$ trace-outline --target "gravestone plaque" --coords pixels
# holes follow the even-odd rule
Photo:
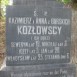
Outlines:
[[[61,3],[55,0],[13,0],[13,4],[16,5],[25,5],[29,6],[38,5],[49,6],[52,7],[50,6],[55,7],[63,7],[64,4]]]
[[[75,66],[71,65],[35,65],[37,66],[33,65],[34,66],[30,65],[32,66],[14,66],[8,67],[10,66],[6,67],[9,68],[5,70],[8,72],[9,72],[11,77],[75,77],[76,76],[76,72],[74,71],[76,71]],[[2,75],[2,77],[3,77],[3,76]]]
[[[67,8],[62,8],[43,6],[32,6],[20,5],[16,5],[14,6],[9,6],[7,7],[6,16],[6,37],[7,55],[7,62],[6,62],[8,66],[21,65],[27,65],[46,64],[63,63],[68,63],[70,60],[70,50],[71,32],[71,10]]]

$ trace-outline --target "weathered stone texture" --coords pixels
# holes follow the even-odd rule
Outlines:
[[[71,61],[72,63],[76,64],[77,67],[77,10],[72,10],[72,22],[71,33],[72,31],[71,36],[71,56],[72,54]],[[5,23],[1,21],[0,22],[0,66],[2,64],[4,56],[5,50]]]

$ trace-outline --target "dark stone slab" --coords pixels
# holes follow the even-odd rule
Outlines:
[[[5,71],[0,71],[0,77],[11,77],[11,74],[9,72]]]
[[[70,55],[71,37],[71,10],[67,8],[58,8],[52,7],[38,6],[39,7],[24,6],[26,5],[22,6],[17,5],[15,6],[9,6],[7,7],[6,16],[6,37],[7,55],[7,65],[23,65],[40,64],[47,64],[62,63],[66,63],[70,62]]]
[[[63,7],[65,5],[55,0],[13,0],[13,4],[16,5],[21,5],[34,6],[39,5],[40,7],[40,5],[53,7]]]
[[[38,65],[34,66],[36,65],[31,66],[33,65],[29,66],[13,66],[9,67],[9,65],[5,71],[9,72],[11,76],[12,77],[76,77],[76,70],[74,65],[69,65],[63,64],[65,65]],[[1,76],[4,77],[6,76]],[[6,74],[5,72],[4,74]],[[0,73],[0,75],[1,75],[1,74]]]

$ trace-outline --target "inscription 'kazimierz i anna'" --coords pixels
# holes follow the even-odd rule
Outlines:
[[[42,35],[45,35],[48,34],[49,35],[53,34],[53,35],[59,34],[60,35],[62,26],[39,26],[40,23],[41,25],[45,25],[45,24],[53,24],[53,25],[70,25],[70,20],[69,19],[61,19],[61,18],[58,19],[58,18],[52,18],[53,19],[47,20],[46,18],[37,18],[35,20],[32,20],[32,18],[31,17],[17,18],[16,16],[15,18],[9,18],[9,22],[10,24],[27,24],[28,26],[25,25],[18,25],[17,30],[18,30],[18,34],[21,34],[22,35],[22,34],[25,35],[27,34],[30,35],[30,34],[33,34],[33,35],[41,35],[42,34]],[[35,26],[30,24],[37,24]],[[29,24],[29,25],[28,24]],[[37,25],[38,24],[38,25]]]
[[[49,20],[46,18],[37,18],[36,16],[35,23],[31,17],[22,17],[24,18],[20,17],[22,18],[18,17],[15,17],[11,18],[12,17],[8,18],[9,23],[14,24],[35,24],[33,23],[38,24],[52,24],[65,25],[70,25],[70,19],[66,19],[56,18],[52,18]],[[32,21],[33,21],[33,22],[32,23]]]

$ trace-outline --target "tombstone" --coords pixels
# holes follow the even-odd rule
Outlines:
[[[7,65],[22,65],[45,64],[63,63],[67,63],[70,62],[70,53],[71,35],[71,10],[67,8],[55,7],[50,7],[49,3],[43,7],[43,5],[37,5],[29,6],[23,5],[25,6],[19,5],[9,6],[7,7],[6,16],[6,37],[7,43],[6,41],[7,47]]]
[[[69,64],[62,64],[62,65],[58,64],[57,65],[36,65],[36,66],[35,65],[32,65],[32,66],[8,66],[5,71],[1,72],[2,73],[5,72],[4,74],[7,75],[7,73],[8,73],[9,76],[8,77],[75,77],[76,76],[76,73],[75,72],[76,69],[75,69],[75,66],[72,65],[69,65]],[[6,77],[6,76],[2,76],[2,77]],[[6,71],[7,71],[7,72]],[[3,75],[3,74],[2,75]]]
[[[16,5],[29,5],[29,6],[33,5],[31,6],[36,5],[44,5],[42,6],[46,5],[52,7],[50,6],[55,7],[63,7],[64,4],[61,3],[55,0],[13,0],[13,4]]]
[[[71,37],[71,10],[68,8],[63,8],[64,5],[57,2],[53,0],[52,1],[48,0],[14,0],[14,5],[12,6],[7,6],[6,15],[6,51],[7,56],[6,65],[8,66],[1,71],[0,72],[0,77],[38,77],[76,77],[76,70],[74,65],[70,64],[68,64],[70,61],[70,55]]]

